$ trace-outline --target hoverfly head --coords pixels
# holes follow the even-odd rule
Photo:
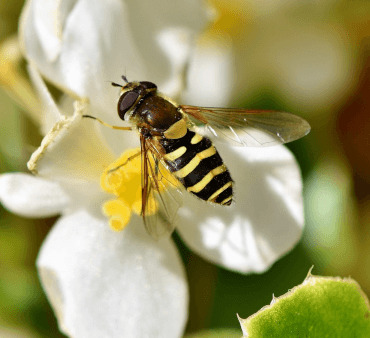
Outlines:
[[[138,105],[143,98],[151,94],[156,92],[157,87],[154,83],[146,81],[140,82],[127,82],[126,86],[121,86],[122,88],[120,97],[118,101],[118,113],[119,117],[123,120],[128,120],[131,114],[126,114],[129,112],[131,113],[134,109],[136,105]],[[123,77],[124,80],[127,81],[126,77]]]

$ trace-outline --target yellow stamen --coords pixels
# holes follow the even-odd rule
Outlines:
[[[103,206],[103,211],[109,218],[109,223],[112,229],[116,231],[120,231],[124,229],[130,220],[132,212],[139,214],[141,213],[141,165],[140,156],[134,156],[141,153],[139,148],[127,151],[119,158],[105,169],[101,177],[100,183],[103,190],[116,196],[116,199],[105,202]]]
[[[103,207],[103,211],[105,215],[109,217],[109,223],[111,228],[116,231],[120,231],[124,229],[128,224],[131,217],[131,211],[130,207],[121,200],[117,199],[116,200],[112,200],[105,203]]]
[[[140,148],[125,151],[114,163],[113,163],[105,169],[101,177],[100,183],[103,190],[116,196],[117,198],[106,202],[103,206],[103,213],[109,217],[109,223],[112,229],[116,231],[122,231],[130,221],[132,211],[136,214],[141,215],[142,203],[141,197],[142,193],[141,182],[142,182],[141,173],[141,163]],[[148,173],[151,178],[152,172],[157,175],[158,188],[160,192],[166,190],[168,186],[180,184],[160,163],[156,169],[154,161],[150,155],[150,161],[148,167]],[[158,206],[156,187],[152,182],[152,193],[148,198],[146,206],[145,214],[149,216],[155,214],[158,210]]]

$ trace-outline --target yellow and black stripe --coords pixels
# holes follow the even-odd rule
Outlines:
[[[166,153],[165,158],[170,169],[187,190],[203,200],[225,205],[231,205],[233,194],[233,182],[229,172],[224,164],[222,159],[210,140],[206,137],[201,136],[187,129],[185,136],[175,139],[161,138],[160,142]]]

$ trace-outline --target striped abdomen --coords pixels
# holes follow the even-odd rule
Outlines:
[[[170,169],[187,190],[201,199],[215,203],[225,205],[230,205],[232,201],[233,191],[232,187],[233,183],[229,172],[211,141],[207,138],[188,130],[184,137],[176,139],[171,139],[163,138],[159,141],[166,153],[165,157]]]

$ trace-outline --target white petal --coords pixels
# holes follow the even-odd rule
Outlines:
[[[35,62],[45,76],[53,82],[83,97],[89,97],[93,107],[98,107],[99,116],[112,114],[115,110],[117,91],[113,90],[108,82],[113,81],[120,82],[120,75],[126,74],[129,80],[150,80],[159,84],[178,83],[175,78],[180,78],[185,67],[190,46],[194,36],[202,27],[206,21],[199,0],[193,0],[189,2],[170,0],[155,2],[142,1],[96,0],[77,0],[73,2],[65,0],[51,8],[49,12],[39,10],[41,0],[34,0],[24,11],[20,28],[21,38],[27,57]],[[170,40],[178,40],[175,54],[159,37],[171,29]],[[40,34],[39,21],[46,23],[42,26],[51,32]],[[50,19],[39,18],[40,15],[53,17],[56,28],[50,24]],[[45,50],[50,40],[56,52]],[[54,62],[50,62],[50,58],[59,55]],[[58,36],[62,32],[61,40]]]
[[[55,61],[59,54],[62,46],[62,35],[65,21],[75,1],[71,0],[66,1],[58,0],[51,1],[47,0],[36,0],[38,1],[33,1],[35,25],[35,29],[40,38],[41,47],[46,57],[50,62]]]
[[[188,207],[180,210],[179,225],[178,229],[182,237],[192,250],[209,260],[232,270],[243,272],[263,272],[281,256],[293,247],[300,237],[303,225],[302,181],[299,168],[293,156],[288,149],[282,146],[261,149],[257,148],[229,147],[220,144],[216,146],[228,167],[235,182],[235,203],[228,207],[214,206],[201,202],[197,199],[189,197],[184,205]]]
[[[31,175],[20,173],[15,173],[13,174],[6,174],[0,175],[0,201],[6,208],[15,213],[27,217],[48,217],[56,215],[62,212],[68,204],[69,200],[67,195],[65,194],[57,183],[43,179],[35,177]]]
[[[146,337],[171,338],[181,337],[187,316],[187,286],[181,259],[172,241],[167,239],[159,242],[153,241],[145,232],[141,219],[136,217],[124,231],[118,233],[111,231],[105,220],[97,220],[84,211],[67,216],[63,216],[54,227],[44,243],[38,258],[37,264],[43,286],[56,313],[61,330],[71,337],[86,338],[142,338]]]

